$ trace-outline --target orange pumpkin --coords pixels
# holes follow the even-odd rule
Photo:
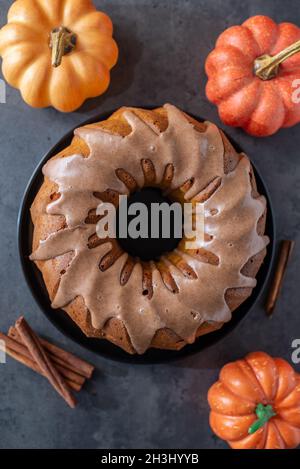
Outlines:
[[[223,32],[217,40],[215,49],[208,56],[205,67],[208,78],[206,89],[206,94],[209,100],[217,105],[221,120],[227,125],[243,127],[248,133],[257,136],[267,136],[275,133],[282,127],[290,127],[300,122],[300,99],[296,88],[300,86],[300,32],[300,28],[293,24],[287,23],[276,24],[271,18],[264,16],[254,16],[249,19],[239,26],[233,26]]]
[[[110,83],[110,69],[115,65],[118,55],[118,48],[112,37],[112,23],[109,17],[104,13],[97,11],[90,0],[17,0],[12,5],[8,14],[8,23],[0,31],[0,54],[3,59],[2,70],[5,78],[9,84],[19,89],[25,102],[34,107],[45,107],[51,105],[61,111],[68,112],[77,109],[87,98],[98,96],[105,92]]]
[[[233,449],[281,449],[297,447],[300,443],[300,377],[286,361],[280,358],[274,358],[263,352],[249,353],[244,359],[224,365],[220,373],[219,380],[213,384],[208,393],[208,401],[211,408],[210,419],[210,425],[215,434],[227,441]]]

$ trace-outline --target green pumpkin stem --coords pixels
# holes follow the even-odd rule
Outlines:
[[[279,65],[295,54],[300,52],[300,40],[299,40],[288,47],[274,56],[266,54],[259,57],[254,61],[254,74],[258,77],[263,80],[269,80],[276,77],[279,71]]]
[[[257,406],[255,411],[257,416],[257,420],[249,427],[248,431],[249,435],[254,433],[266,424],[270,419],[276,415],[271,405],[267,405],[265,406],[261,403],[260,402]]]
[[[50,35],[50,41],[49,46],[52,50],[52,58],[51,62],[53,67],[58,67],[61,63],[63,55],[64,55],[70,52],[75,48],[76,42],[76,34],[71,32],[69,29],[63,26],[59,26],[61,27],[53,29]]]

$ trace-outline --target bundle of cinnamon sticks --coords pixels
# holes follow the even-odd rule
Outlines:
[[[71,391],[80,391],[87,378],[90,379],[94,370],[94,366],[72,354],[41,338],[31,329],[24,317],[21,317],[16,321],[15,326],[10,327],[9,331],[7,336],[0,332],[0,349],[5,344],[5,352],[13,358],[28,367],[47,378],[48,380],[70,407],[74,408],[77,403]]]

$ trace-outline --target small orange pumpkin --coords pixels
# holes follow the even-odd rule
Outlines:
[[[228,442],[233,449],[281,449],[297,447],[300,443],[300,377],[286,361],[280,358],[274,358],[263,352],[255,352],[249,354],[243,359],[225,365],[221,370],[219,380],[213,384],[208,393],[208,401],[211,408],[210,419],[210,425],[215,434]]]
[[[241,25],[228,28],[218,38],[215,49],[208,56],[205,67],[209,79],[206,88],[206,94],[209,100],[217,105],[221,120],[228,125],[241,127],[250,134],[257,136],[267,136],[275,133],[282,127],[290,127],[300,122],[300,100],[297,94],[297,89],[300,85],[300,28],[293,24],[287,23],[276,24],[272,19],[266,16],[255,16],[250,18]]]
[[[8,23],[0,31],[0,54],[3,58],[2,71],[7,82],[14,87],[20,89],[24,101],[34,107],[46,107],[51,105],[60,111],[69,112],[78,108],[87,98],[98,96],[105,92],[110,82],[110,69],[115,65],[118,55],[118,48],[112,37],[113,26],[110,18],[104,13],[97,11],[90,0],[17,0],[12,5],[8,14]]]

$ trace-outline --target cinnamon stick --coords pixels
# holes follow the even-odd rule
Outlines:
[[[43,376],[45,376],[41,370],[38,366],[33,360],[30,354],[25,347],[19,344],[12,339],[6,336],[0,332],[0,338],[5,344],[5,348],[0,341],[0,349],[6,352],[10,356],[17,361],[21,363],[25,366],[29,368]],[[75,382],[67,378],[66,377],[66,382],[71,389],[78,392],[82,389],[82,385]]]
[[[71,380],[76,383],[82,386],[83,385],[85,381],[85,377],[75,371],[69,369],[63,360],[62,360],[58,357],[52,356],[51,354],[51,357],[50,357],[55,364],[55,366],[64,377]],[[18,332],[15,327],[10,327],[8,333],[8,337],[9,337],[16,341],[17,343],[22,344],[22,340]],[[24,352],[26,355],[26,351],[30,358],[31,358],[30,352],[28,351],[26,347],[24,347],[25,351]],[[41,339],[39,338],[39,339],[41,343]]]
[[[40,342],[46,350],[46,351],[50,353],[52,358],[54,362],[60,364],[74,372],[83,376],[88,379],[92,376],[94,370],[94,366],[74,355],[68,352],[40,337],[39,338]],[[16,338],[18,334],[15,327],[10,327],[8,335],[12,337],[17,340]]]
[[[291,240],[284,240],[281,242],[278,259],[273,279],[271,285],[266,304],[265,306],[267,314],[270,316],[273,312],[280,293],[284,277],[288,263],[290,259],[293,248],[295,243]]]
[[[57,370],[41,344],[38,337],[29,326],[23,317],[20,317],[16,323],[16,328],[24,344],[27,347],[33,358],[45,376],[56,390],[72,409],[76,406],[76,401],[62,376]]]
[[[0,332],[0,339],[4,340],[9,348],[15,351],[23,356],[28,359],[33,359],[29,351],[23,344],[18,334],[18,341],[16,338],[12,338],[10,335],[6,336]],[[67,369],[60,365],[57,365],[57,368],[62,375],[69,380],[81,386],[84,384],[85,379],[77,374]]]

